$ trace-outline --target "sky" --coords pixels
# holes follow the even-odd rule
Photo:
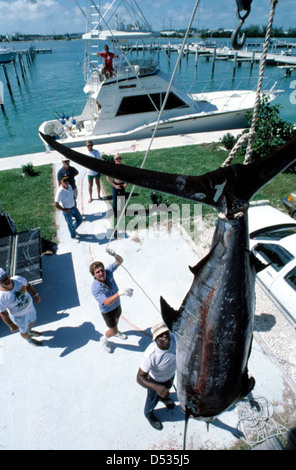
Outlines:
[[[77,3],[82,7],[86,6],[87,0],[39,0],[0,0],[0,34],[19,32],[25,34],[57,34],[81,32],[85,32],[85,19]],[[168,29],[186,29],[197,1],[198,0],[137,0],[138,5],[148,21],[156,31]],[[236,15],[237,5],[235,0],[200,0],[198,10],[192,25],[200,29],[209,28],[235,28],[239,22]],[[276,9],[274,26],[283,28],[296,27],[296,0],[279,0]],[[267,24],[270,10],[270,0],[253,0],[249,17],[245,20],[245,26],[256,25],[262,26]],[[111,4],[112,1],[96,0],[97,4],[101,4],[102,9]],[[125,0],[116,0],[116,5],[123,4]]]

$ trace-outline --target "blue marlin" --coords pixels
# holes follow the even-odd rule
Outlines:
[[[163,320],[175,336],[177,347],[177,394],[181,409],[189,416],[209,422],[251,392],[256,382],[248,373],[248,359],[250,354],[252,341],[255,305],[255,282],[256,272],[262,268],[249,250],[248,211],[249,202],[256,193],[277,175],[296,161],[296,137],[292,140],[268,156],[248,165],[236,164],[218,169],[199,176],[164,173],[96,160],[63,146],[50,137],[42,134],[41,136],[51,147],[75,162],[106,175],[119,178],[129,183],[174,195],[214,207],[219,215],[217,220],[210,251],[196,266],[191,268],[194,278],[190,289],[178,311],[170,307],[161,296],[160,302]]]

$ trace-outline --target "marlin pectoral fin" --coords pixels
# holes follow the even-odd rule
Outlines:
[[[107,176],[119,178],[126,182],[157,191],[204,203],[216,207],[217,200],[217,195],[220,187],[218,184],[221,180],[220,172],[225,170],[220,169],[202,176],[192,176],[160,172],[133,167],[121,164],[119,165],[90,157],[76,151],[58,143],[53,137],[46,135],[40,132],[41,137],[49,146],[76,163],[98,172]],[[213,174],[217,174],[218,180],[217,186],[213,185],[212,177],[208,176]]]
[[[53,137],[40,133],[41,137],[51,147],[75,162],[93,170],[108,176],[119,178],[129,183],[161,192],[170,194],[209,205],[230,218],[234,216],[243,209],[247,209],[247,204],[256,193],[267,183],[296,160],[296,137],[267,157],[248,165],[237,164],[215,170],[200,176],[181,175],[154,171],[123,165],[118,165],[89,157],[62,145],[57,142]]]
[[[271,263],[267,264],[262,262],[255,256],[253,252],[250,251],[249,254],[251,264],[254,268],[256,273],[257,274],[268,267],[270,264]]]
[[[175,310],[161,297],[160,299],[161,309],[161,313],[164,321],[170,331],[172,331],[173,323],[177,320],[179,316],[179,312]]]

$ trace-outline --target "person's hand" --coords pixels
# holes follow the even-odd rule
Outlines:
[[[116,255],[115,251],[113,249],[109,248],[107,248],[106,251],[108,254],[115,257]]]
[[[127,289],[123,289],[119,291],[119,296],[125,295],[126,296],[132,297],[133,293],[133,289],[129,288],[125,288]]]
[[[155,391],[157,394],[157,395],[163,399],[168,397],[169,393],[169,391],[165,386],[161,385],[155,385]]]
[[[37,305],[38,304],[41,302],[41,296],[38,294],[34,296],[34,301]]]
[[[19,329],[17,325],[13,325],[9,326],[11,333],[17,332]]]

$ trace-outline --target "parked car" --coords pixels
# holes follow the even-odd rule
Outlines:
[[[268,202],[264,201],[260,203],[252,203],[249,209],[249,222],[250,248],[257,258],[268,266],[257,274],[257,281],[270,298],[291,323],[296,327],[296,221],[288,215],[274,208]]]
[[[292,192],[283,200],[283,203],[288,211],[289,214],[292,218],[296,219],[296,190]]]

